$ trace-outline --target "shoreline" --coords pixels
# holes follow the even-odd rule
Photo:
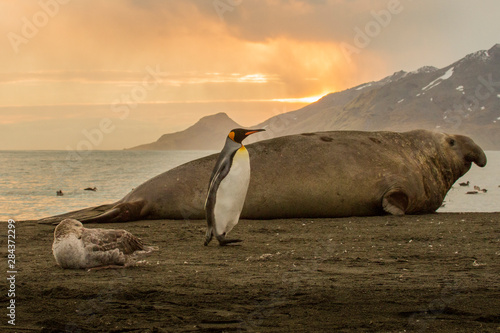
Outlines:
[[[159,250],[146,257],[143,263],[133,267],[92,271],[62,269],[56,265],[51,253],[54,226],[27,221],[16,224],[17,264],[16,289],[16,329],[50,332],[73,330],[86,332],[126,330],[130,332],[233,331],[285,332],[294,331],[454,331],[458,332],[483,331],[497,331],[500,327],[500,280],[500,213],[437,213],[424,215],[357,217],[326,219],[241,220],[230,235],[245,240],[238,246],[219,247],[215,241],[204,247],[205,220],[154,220],[107,224],[89,224],[85,227],[125,229],[140,237],[146,245],[158,246]],[[1,238],[2,247],[6,249],[6,227]],[[1,298],[3,304],[9,304],[5,293]],[[5,315],[1,327],[9,327]]]
[[[363,218],[392,216],[388,214],[387,215],[369,216],[363,216],[341,217],[336,217],[328,218],[330,217],[315,218],[311,218],[307,217],[303,218],[269,219],[245,219],[251,221],[264,221],[283,220],[312,219],[310,220],[321,219],[328,219],[334,221],[337,219],[352,218]],[[431,214],[424,214],[404,215],[407,216],[423,216],[430,215],[428,216],[441,215],[449,215],[472,214],[500,214],[500,211],[491,211],[472,212],[468,211],[460,212],[441,212],[437,211]],[[131,223],[143,221],[182,221],[180,220],[175,220],[166,219],[162,220],[143,220],[126,222],[116,223],[125,225]],[[22,219],[18,220],[13,218],[16,222],[23,223],[33,223],[37,224],[38,219]],[[205,221],[205,219],[189,219],[195,221]],[[0,223],[7,223],[7,220],[0,220]],[[39,219],[46,218],[49,216],[44,216]],[[90,225],[99,225],[97,224],[87,224]],[[111,225],[114,223],[108,223]]]

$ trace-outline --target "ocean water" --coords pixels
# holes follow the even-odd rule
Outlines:
[[[500,151],[485,151],[488,161],[485,167],[481,168],[473,164],[470,170],[454,184],[448,193],[444,201],[444,207],[439,208],[437,212],[500,212]],[[474,191],[474,186],[478,186],[482,189],[487,189],[486,194],[480,191],[476,194],[466,194],[470,191]],[[459,183],[469,181],[469,186],[460,186]]]
[[[66,151],[0,151],[0,222],[11,218],[18,220],[37,219],[88,207],[117,201],[134,188],[150,178],[184,163],[214,153],[213,151],[93,151],[80,155]],[[442,212],[500,212],[500,151],[487,151],[488,163],[484,169],[473,165],[470,171],[455,184],[445,199],[445,206],[437,211]],[[470,196],[465,192],[473,190],[474,185],[488,189],[486,193],[481,192]],[[460,187],[457,183],[469,180],[469,187]],[[86,187],[98,187],[96,192],[82,190]],[[62,190],[65,196],[56,196],[57,190]]]
[[[36,219],[92,206],[116,202],[141,183],[165,171],[192,160],[214,153],[213,151],[92,151],[78,155],[74,152],[62,151],[0,151],[0,222],[12,218],[16,220]],[[96,187],[97,191],[84,191],[88,187]],[[64,196],[55,195],[58,190],[63,190]]]

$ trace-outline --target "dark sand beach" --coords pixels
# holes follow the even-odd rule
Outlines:
[[[25,222],[16,222],[16,327],[9,326],[6,307],[10,299],[5,291],[0,294],[4,311],[1,330],[59,332],[229,332],[240,331],[263,332],[500,332],[500,213],[478,213],[456,214],[441,213],[428,215],[395,217],[391,216],[326,219],[242,220],[229,236],[244,239],[240,246],[219,247],[216,241],[204,248],[205,221],[145,221],[111,224],[91,224],[87,227],[123,228],[142,238],[146,244],[159,246],[159,250],[146,257],[146,262],[134,267],[93,271],[60,269],[56,264],[51,253],[54,226]],[[3,253],[7,250],[7,223],[2,223],[4,230],[0,239]]]

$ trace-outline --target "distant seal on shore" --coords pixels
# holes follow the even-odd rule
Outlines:
[[[446,194],[456,180],[466,173],[473,162],[482,168],[487,161],[484,151],[468,137],[460,135],[452,135],[424,130],[416,130],[402,133],[388,132],[335,131],[285,136],[255,143],[247,146],[251,157],[252,177],[241,218],[256,219],[311,217],[337,217],[379,215],[388,213],[397,215],[431,213],[440,207]],[[159,175],[145,182],[114,204],[99,206],[40,220],[41,223],[53,223],[70,216],[85,222],[121,222],[145,219],[205,219],[204,206],[209,178],[218,153],[185,164]]]
[[[100,267],[123,266],[127,264],[129,255],[137,251],[148,250],[137,237],[125,230],[103,229],[92,229],[84,228],[80,221],[73,219],[65,219],[55,228],[53,246],[52,245],[53,254],[57,264],[64,268],[72,268],[74,269]]]

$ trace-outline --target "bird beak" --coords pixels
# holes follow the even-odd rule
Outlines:
[[[245,133],[245,136],[249,136],[250,135],[258,132],[265,131],[265,129],[256,129],[258,130],[253,130]]]

